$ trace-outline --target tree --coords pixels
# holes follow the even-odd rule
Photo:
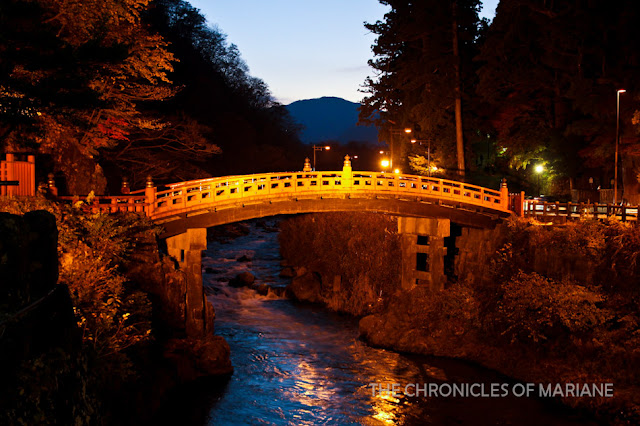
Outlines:
[[[361,121],[376,124],[382,136],[389,139],[392,121],[398,127],[420,127],[422,134],[417,136],[431,139],[434,147],[438,148],[446,163],[445,168],[464,171],[463,129],[462,116],[472,116],[472,110],[462,111],[463,99],[470,99],[473,94],[472,88],[475,77],[472,59],[475,55],[477,41],[484,25],[478,16],[479,0],[440,1],[424,0],[409,3],[398,1],[381,0],[382,4],[392,7],[383,20],[364,26],[378,36],[373,48],[375,59],[368,62],[378,76],[365,80],[365,91],[368,95],[363,101],[360,117]],[[468,134],[471,126],[467,126]]]
[[[227,42],[227,38],[218,27],[209,25],[201,13],[187,2],[182,0],[156,0],[147,15],[147,22],[168,41],[180,60],[176,65],[171,77],[175,84],[181,87],[180,93],[172,99],[158,106],[158,112],[170,116],[188,117],[194,123],[212,129],[207,135],[222,149],[223,154],[199,163],[198,167],[206,174],[217,176],[221,175],[299,169],[302,164],[305,154],[298,138],[298,130],[284,107],[274,100],[266,84],[261,80],[251,75],[236,46]]]
[[[607,185],[613,175],[613,153],[615,137],[615,94],[617,89],[624,88],[630,93],[637,93],[635,79],[640,63],[638,48],[640,36],[634,25],[640,17],[640,5],[632,1],[612,2],[596,0],[586,3],[579,1],[501,0],[478,59],[480,63],[478,91],[486,105],[485,114],[495,129],[499,145],[506,149],[515,167],[524,167],[533,160],[541,159],[552,165],[558,174],[573,177],[585,171],[585,167],[603,169],[599,180]],[[633,109],[630,96],[622,110],[623,131],[627,129]],[[636,143],[628,131],[623,133],[623,153],[630,154],[629,147]],[[631,190],[630,173],[625,173],[626,189]],[[625,168],[633,167],[630,156],[625,156]]]
[[[6,149],[16,150],[27,145],[52,155],[56,169],[64,175],[70,192],[87,193],[91,190],[102,191],[106,182],[97,160],[101,149],[113,147],[136,132],[153,130],[164,127],[161,121],[146,118],[141,107],[146,103],[163,101],[175,93],[166,74],[172,70],[173,55],[167,49],[167,44],[159,35],[148,33],[141,21],[140,15],[147,6],[149,0],[93,0],[81,2],[38,0],[31,2],[9,0],[2,5],[1,23],[3,30],[0,103],[5,107],[0,112]]]

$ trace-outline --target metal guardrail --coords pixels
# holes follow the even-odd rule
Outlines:
[[[523,212],[525,217],[531,217],[541,219],[559,217],[568,220],[601,219],[609,217],[616,217],[622,221],[638,221],[638,214],[639,206],[631,206],[611,204],[589,203],[577,203],[543,202],[535,200],[525,200]]]

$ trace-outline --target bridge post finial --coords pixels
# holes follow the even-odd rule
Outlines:
[[[501,205],[504,209],[508,209],[509,207],[509,195],[506,178],[503,178],[501,182],[501,186],[500,190],[501,194]]]
[[[349,188],[352,186],[353,180],[353,175],[350,158],[348,154],[344,158],[344,162],[342,176],[342,186],[345,188]]]
[[[128,179],[127,177],[123,177],[122,179],[121,186],[121,193],[127,195],[125,194],[130,194],[130,189]]]
[[[54,174],[52,173],[47,174],[48,180],[47,186],[48,184],[48,190],[49,194],[55,197],[59,196],[58,195],[58,190],[56,186],[55,181]]]
[[[307,157],[306,156],[303,168],[303,172],[311,172],[312,170],[310,159]]]
[[[149,175],[146,182],[145,194],[147,207],[147,216],[151,217],[153,214],[155,209],[155,205],[156,189],[153,181],[151,176]]]

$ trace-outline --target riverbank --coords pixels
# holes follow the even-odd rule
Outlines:
[[[0,211],[31,217],[49,218],[51,229],[44,232],[39,224],[15,226],[25,221],[21,216],[3,215],[2,238],[3,272],[11,282],[4,284],[0,304],[3,323],[1,333],[13,336],[9,350],[21,355],[12,357],[6,350],[2,357],[16,361],[2,366],[3,383],[18,383],[2,388],[2,404],[8,404],[0,423],[15,424],[138,424],[150,420],[170,390],[177,385],[203,377],[228,376],[232,371],[227,343],[219,336],[210,335],[188,339],[184,331],[184,307],[185,279],[171,259],[159,253],[156,227],[144,218],[134,214],[95,215],[83,210],[81,206],[62,206],[39,197],[1,199]],[[55,291],[56,298],[46,298],[46,304],[38,304],[36,299],[45,295],[41,289],[45,280]],[[24,341],[28,336],[45,336],[32,341]],[[26,305],[30,311],[27,315],[20,312]],[[55,403],[51,402],[51,392],[56,394]],[[41,277],[43,264],[47,274]],[[46,336],[62,336],[55,340]],[[41,256],[33,261],[30,256]]]
[[[362,258],[399,263],[399,253],[392,251],[381,252],[379,246],[386,238],[395,239],[393,225],[382,227],[370,216],[318,215],[294,219],[283,225],[282,250],[285,259],[304,273],[294,278],[291,287],[295,298],[321,303],[333,309],[361,316],[360,331],[363,338],[372,345],[401,351],[471,360],[523,381],[535,383],[614,383],[614,398],[563,397],[562,403],[588,410],[605,419],[621,423],[637,421],[640,417],[637,389],[640,341],[637,279],[640,275],[635,259],[640,247],[640,236],[637,228],[615,222],[587,222],[552,228],[513,219],[502,231],[493,248],[482,247],[487,254],[483,273],[473,270],[465,272],[465,265],[456,264],[454,269],[460,282],[449,282],[445,290],[434,293],[418,286],[409,292],[383,291],[374,304],[371,294],[376,294],[384,284],[375,281],[374,272]],[[343,288],[356,289],[361,282],[375,282],[359,301],[357,291],[347,291],[343,297],[333,283],[341,271],[333,265],[325,269],[324,253],[332,253],[350,268],[350,277],[361,277],[356,281],[340,278]],[[328,226],[332,229],[329,235],[307,245],[303,254],[301,244],[305,237],[321,234]],[[356,238],[358,250],[352,250],[351,238]],[[478,269],[479,261],[469,262],[471,268]]]

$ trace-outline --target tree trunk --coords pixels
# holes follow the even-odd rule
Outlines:
[[[460,71],[460,60],[458,36],[457,13],[457,3],[455,0],[452,4],[452,33],[454,62],[455,80],[454,84],[455,106],[456,135],[457,147],[457,164],[458,170],[457,172],[461,180],[464,180],[465,174],[464,149],[462,118],[461,80]]]

